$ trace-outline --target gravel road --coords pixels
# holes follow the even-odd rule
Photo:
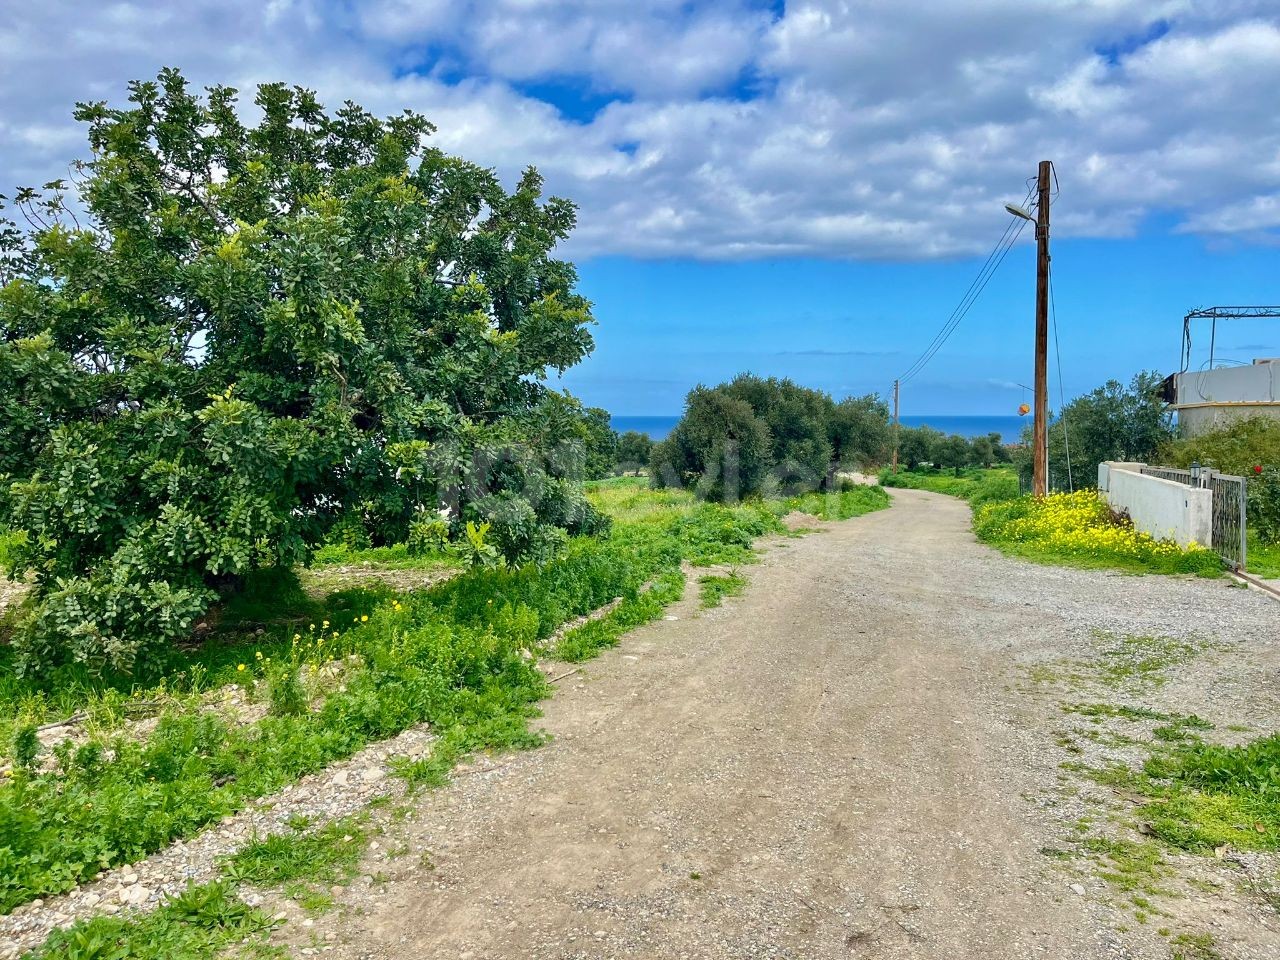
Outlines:
[[[364,881],[339,892],[339,908],[281,936],[306,954],[356,958],[983,958],[1170,957],[1169,937],[1153,927],[1211,931],[1224,958],[1280,957],[1277,914],[1243,892],[1230,864],[1189,865],[1223,879],[1221,892],[1171,900],[1164,920],[1142,925],[1104,882],[1077,864],[1069,872],[1041,850],[1061,844],[1089,789],[1065,784],[1053,731],[1064,723],[1059,699],[1027,680],[1033,667],[1096,654],[1096,630],[1196,637],[1225,647],[1183,668],[1158,694],[1211,718],[1277,729],[1280,603],[1220,581],[1128,576],[1037,566],[1006,558],[973,541],[964,502],[917,491],[894,491],[894,508],[770,544],[743,597],[700,613],[692,596],[566,681],[546,706],[544,725],[556,739],[540,751],[476,761],[444,789],[422,795],[410,820],[392,824],[366,863]]]

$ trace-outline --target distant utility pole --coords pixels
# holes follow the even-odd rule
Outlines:
[[[1045,496],[1048,486],[1047,427],[1048,405],[1047,362],[1048,330],[1049,230],[1051,161],[1041,160],[1038,169],[1038,204],[1036,226],[1037,248],[1037,270],[1034,393],[1033,456],[1033,496]]]
[[[899,380],[894,380],[893,403],[894,433],[894,444],[892,458],[892,466],[893,472],[897,472],[898,465],[900,428],[899,423]]]

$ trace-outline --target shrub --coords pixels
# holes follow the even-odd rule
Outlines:
[[[1265,544],[1280,544],[1280,466],[1267,466],[1257,473],[1250,471],[1248,486],[1247,518],[1249,527],[1257,534],[1259,540]]]
[[[291,716],[303,713],[309,708],[308,698],[295,663],[284,661],[268,666],[265,677],[270,715],[276,716]]]
[[[1113,380],[1069,402],[1061,415],[1050,423],[1047,435],[1050,489],[1080,488],[1096,484],[1096,466],[1105,460],[1153,462],[1158,449],[1172,438],[1172,415],[1161,397],[1162,377],[1157,373],[1149,371],[1136,374],[1127,385]],[[1022,475],[1029,478],[1032,471],[1031,426],[1024,430],[1024,443],[1016,452],[1016,462]],[[1073,469],[1068,477],[1068,461]]]
[[[721,391],[698,387],[687,397],[685,414],[669,436],[654,447],[650,465],[651,482],[658,488],[666,486],[691,487],[703,498],[715,501],[731,501],[761,492],[770,463],[771,440],[768,428],[746,401],[728,396]]]
[[[649,464],[654,444],[648,435],[635,431],[626,431],[618,437],[616,449],[616,461],[615,470],[619,473],[638,469]]]
[[[1253,476],[1255,466],[1280,466],[1280,420],[1261,417],[1254,417],[1236,422],[1225,428],[1186,438],[1168,441],[1160,448],[1158,459],[1162,463],[1187,469],[1193,461],[1213,467],[1221,472],[1248,477]]]

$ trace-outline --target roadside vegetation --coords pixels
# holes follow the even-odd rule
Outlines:
[[[1117,517],[1095,491],[1084,490],[1073,493],[1054,493],[1041,498],[1025,496],[1010,500],[989,502],[975,510],[974,530],[979,539],[1011,554],[1038,562],[1095,568],[1115,568],[1139,572],[1220,576],[1223,566],[1216,552],[1201,546],[1183,547],[1173,541],[1159,540],[1137,529],[1125,518]]]
[[[654,618],[685,589],[681,565],[734,567],[752,562],[759,536],[785,531],[780,518],[796,508],[821,517],[846,518],[889,505],[881,489],[857,485],[837,492],[731,506],[705,503],[683,490],[650,490],[644,478],[616,478],[587,486],[588,499],[613,522],[608,534],[575,538],[543,565],[473,567],[432,588],[409,594],[362,589],[334,594],[306,610],[312,622],[268,622],[267,629],[226,633],[188,650],[174,648],[153,685],[111,683],[71,667],[37,677],[20,675],[8,650],[0,659],[0,710],[6,766],[0,794],[0,910],[71,888],[106,868],[134,861],[305,775],[415,724],[429,723],[439,739],[431,762],[404,774],[434,782],[459,758],[476,749],[534,746],[542,739],[528,724],[548,688],[536,659],[583,660],[616,643],[625,631]],[[234,684],[265,711],[249,721],[219,709],[209,695]],[[75,735],[45,748],[36,727],[78,715]],[[742,588],[741,575],[731,574],[709,585],[707,597],[732,595]],[[139,734],[134,722],[154,716],[154,726]],[[588,614],[614,603],[606,615],[591,620]]]
[[[955,496],[968,501],[975,508],[989,502],[1016,498],[1020,489],[1016,472],[1008,467],[990,469],[972,466],[959,471],[947,472],[925,468],[912,470],[900,470],[896,472],[887,468],[880,472],[879,481],[881,487],[919,489]]]
[[[1207,658],[1239,656],[1229,644],[1188,637],[1117,635],[1099,631],[1094,637],[1092,656],[1037,667],[1032,674],[1037,683],[1057,686],[1072,727],[1057,732],[1057,742],[1069,756],[1060,767],[1084,781],[1065,788],[1060,800],[1083,801],[1084,817],[1072,823],[1061,847],[1044,847],[1041,854],[1061,862],[1065,870],[1080,876],[1072,861],[1092,864],[1091,872],[1106,883],[1111,895],[1141,923],[1152,923],[1171,945],[1174,957],[1217,956],[1210,931],[1176,931],[1177,923],[1195,922],[1173,904],[1184,896],[1206,892],[1201,874],[1187,871],[1190,856],[1206,856],[1238,866],[1241,884],[1266,907],[1275,907],[1274,852],[1280,849],[1280,736],[1272,734],[1241,741],[1242,728],[1228,713],[1207,718],[1178,710],[1186,684]],[[1210,696],[1205,705],[1216,710],[1224,701]],[[1247,864],[1239,859],[1242,851],[1254,851]]]
[[[1227,427],[1191,438],[1171,440],[1163,445],[1159,454],[1160,462],[1187,469],[1194,461],[1222,472],[1245,477],[1248,484],[1247,520],[1249,533],[1248,571],[1264,578],[1280,578],[1280,421],[1261,416],[1234,423]]]
[[[928,490],[966,499],[974,509],[973,528],[978,538],[1006,553],[1036,562],[1080,567],[1119,569],[1137,573],[1220,575],[1223,565],[1215,552],[1201,547],[1183,548],[1171,541],[1159,540],[1137,530],[1126,518],[1116,516],[1094,490],[1052,494],[1040,500],[1030,496],[1019,496],[1017,475],[1010,469],[985,470],[973,468],[957,473],[924,469],[913,471],[881,471],[881,486]]]

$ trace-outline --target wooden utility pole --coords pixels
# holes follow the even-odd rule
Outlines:
[[[1047,361],[1048,331],[1048,304],[1050,188],[1052,162],[1044,160],[1039,163],[1037,192],[1038,204],[1036,225],[1037,261],[1034,395],[1033,454],[1033,495],[1038,497],[1046,495],[1048,486],[1047,427],[1048,404]]]
[[[893,417],[894,421],[893,428],[893,443],[892,466],[893,472],[897,473],[899,453],[899,438],[900,434],[899,417],[899,380],[894,380],[893,405]]]

